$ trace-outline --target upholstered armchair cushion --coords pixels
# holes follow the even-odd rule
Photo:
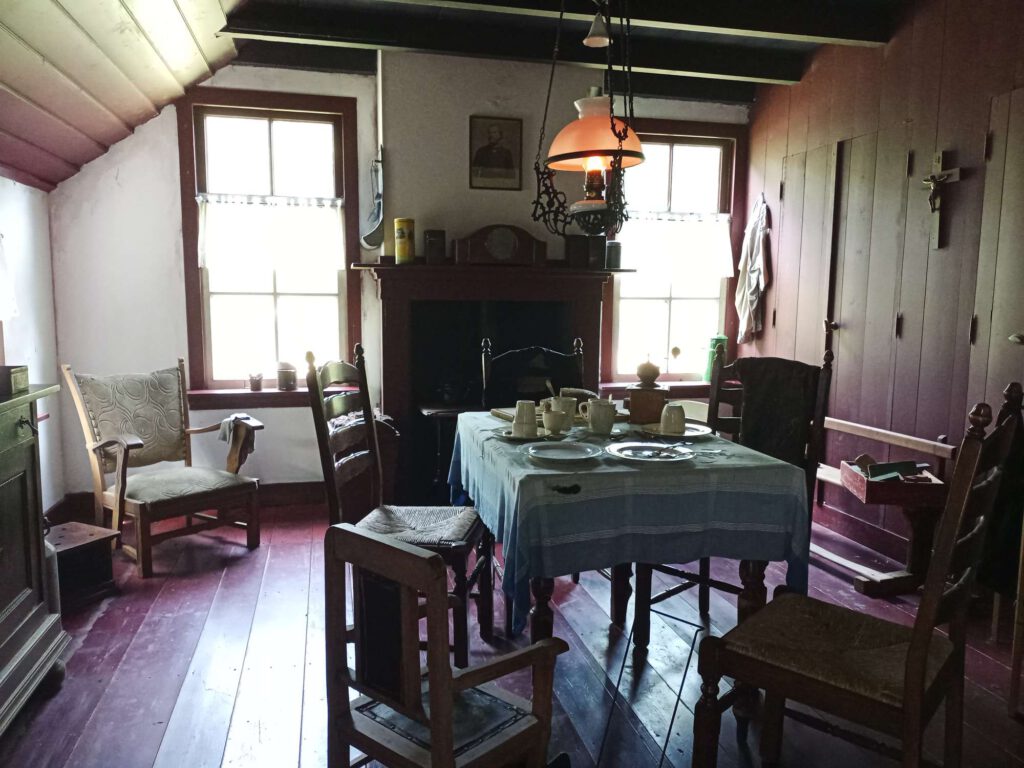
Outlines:
[[[130,475],[126,482],[126,498],[138,502],[155,505],[165,501],[177,502],[189,496],[223,490],[248,488],[256,485],[257,480],[217,469],[193,467],[177,467],[165,469],[158,469]]]
[[[385,505],[372,511],[357,524],[357,528],[393,537],[405,543],[420,546],[435,546],[466,541],[472,527],[478,520],[477,511],[471,507],[408,507]]]
[[[779,596],[765,607],[722,637],[726,648],[769,664],[893,706],[902,706],[907,655],[911,639],[911,627],[900,625],[802,595],[786,594]],[[928,687],[951,655],[953,646],[947,637],[936,633],[930,642],[926,681]]]
[[[95,440],[99,441],[125,434],[137,435],[143,442],[143,448],[129,452],[129,466],[144,466],[163,461],[182,461],[185,457],[185,437],[179,368],[175,367],[144,374],[132,374],[105,376],[74,374],[91,422]],[[114,471],[116,456],[113,449],[104,452],[102,461],[104,472]]]
[[[472,688],[455,695],[452,712],[454,757],[458,757],[476,745],[494,737],[501,732],[525,718],[534,719],[531,713],[482,688]],[[430,730],[428,726],[404,716],[382,703],[363,699],[363,703],[355,702],[357,711],[425,750],[430,750]],[[423,709],[429,714],[429,693],[425,690],[422,697]]]

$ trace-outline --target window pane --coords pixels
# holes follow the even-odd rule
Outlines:
[[[218,380],[242,380],[254,373],[262,373],[265,378],[276,378],[276,358],[274,346],[274,302],[272,296],[210,295],[210,318],[213,377]]]
[[[618,329],[616,363],[616,373],[628,375],[634,374],[638,365],[649,359],[664,371],[668,344],[668,302],[663,300],[621,300],[618,305]]]
[[[273,263],[271,254],[265,246],[267,240],[265,206],[236,203],[205,202],[200,204],[200,261],[208,270],[209,290],[214,293],[228,292],[251,293],[273,291]]]
[[[280,296],[278,300],[278,347],[281,360],[292,363],[301,371],[307,351],[312,351],[319,362],[338,359],[340,351],[339,334],[339,311],[337,296],[324,297]]]
[[[344,212],[338,208],[310,206],[306,207],[287,206],[280,209],[280,223],[275,234],[275,262],[277,266],[277,290],[282,293],[338,293],[338,271],[344,269],[344,252],[342,218]]]
[[[645,162],[624,170],[625,178],[625,190],[629,210],[651,212],[662,212],[668,210],[669,164],[669,145],[644,142],[643,147]]]
[[[271,193],[268,119],[206,115],[205,123],[207,187],[204,191],[209,193],[266,195]]]
[[[331,123],[278,120],[273,120],[272,125],[273,176],[273,194],[281,196],[317,197],[335,197],[334,160],[334,128]]]
[[[719,211],[721,159],[721,147],[679,144],[673,146],[672,192],[671,208],[672,212],[692,212],[699,213]]]
[[[671,317],[669,339],[669,348],[679,348],[680,354],[674,358],[669,354],[668,373],[675,374],[703,374],[706,369],[707,357],[710,337],[718,333],[719,315],[719,302],[715,300],[672,300],[671,305]]]

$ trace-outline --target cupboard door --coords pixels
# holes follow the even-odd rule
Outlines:
[[[1020,297],[1024,282],[1024,224],[1020,216],[1024,201],[1024,88],[995,97],[992,102],[988,159],[986,165],[982,223],[975,305],[976,326],[974,343],[971,350],[968,396],[969,403],[988,402],[996,409],[1002,402],[1002,389],[1010,382],[1024,379],[1024,345],[1010,338],[1024,332],[1024,309]]]

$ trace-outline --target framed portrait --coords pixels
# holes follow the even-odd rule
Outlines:
[[[469,137],[470,179],[470,189],[522,190],[522,119],[514,118],[475,115],[470,117]]]

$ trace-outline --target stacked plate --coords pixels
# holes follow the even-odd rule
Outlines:
[[[526,445],[519,449],[531,460],[542,464],[563,465],[571,465],[589,461],[598,458],[605,452],[601,447],[591,444],[575,442],[571,443],[559,442],[551,443],[539,443]]]
[[[670,432],[662,431],[659,423],[650,423],[641,426],[642,431],[646,434],[657,437],[686,438],[690,439],[703,437],[712,434],[712,430],[708,427],[704,425],[687,422],[685,432]]]
[[[605,450],[609,455],[628,461],[647,463],[672,463],[685,461],[693,458],[694,452],[686,447],[667,445],[651,442],[625,442],[611,445]]]

